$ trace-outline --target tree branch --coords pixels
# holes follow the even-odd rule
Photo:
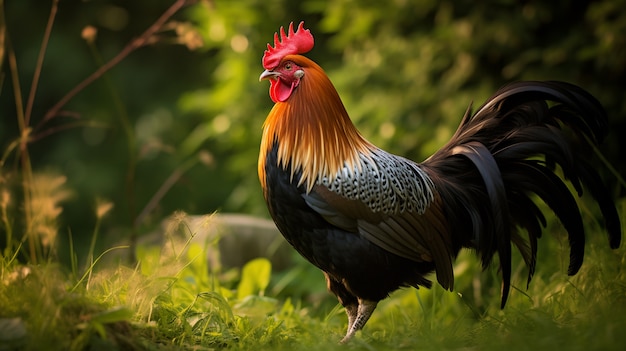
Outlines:
[[[58,7],[59,0],[53,0],[47,24],[38,57],[28,98],[24,115],[25,119],[25,125],[29,125],[38,83],[43,66],[44,57],[52,30]]]
[[[79,83],[64,96],[51,108],[48,111],[37,125],[35,130],[40,128],[51,119],[58,115],[60,110],[76,95],[124,59],[132,52],[148,43],[151,37],[161,29],[167,21],[170,18],[182,8],[187,5],[197,2],[197,0],[176,0],[158,19],[139,36],[126,45],[118,54],[99,68],[89,76]]]

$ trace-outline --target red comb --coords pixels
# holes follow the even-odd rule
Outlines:
[[[263,61],[264,68],[270,70],[275,68],[286,55],[295,54],[302,54],[311,50],[314,45],[314,40],[310,30],[302,28],[305,22],[301,21],[295,33],[293,29],[293,22],[291,22],[289,26],[288,35],[285,34],[284,27],[280,27],[280,41],[278,33],[274,33],[274,48],[268,42],[268,49],[264,52]]]

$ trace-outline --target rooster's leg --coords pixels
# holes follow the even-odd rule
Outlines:
[[[350,330],[356,319],[358,314],[358,304],[353,304],[345,306],[345,310],[348,318],[348,330]]]
[[[348,315],[348,328],[347,333],[340,343],[345,343],[353,337],[357,331],[361,330],[369,319],[375,309],[377,305],[377,301],[373,301],[358,299],[359,303],[357,307],[353,305],[346,307],[346,311]],[[355,308],[356,310],[356,316],[355,313]]]

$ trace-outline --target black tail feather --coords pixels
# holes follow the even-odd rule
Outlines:
[[[528,267],[527,289],[531,281],[535,271],[538,246],[538,239],[541,238],[542,230],[547,224],[544,215],[534,202],[526,196],[522,194],[511,194],[510,199],[511,206],[510,207],[512,212],[519,214],[517,226],[525,228],[528,234],[528,243],[530,251],[528,256],[522,255]]]
[[[502,295],[502,307],[506,302],[510,288],[511,268],[511,241],[518,247],[528,267],[528,284],[535,271],[538,240],[546,223],[545,217],[530,195],[535,194],[555,213],[568,233],[570,248],[570,261],[567,274],[574,275],[580,268],[584,258],[585,238],[583,221],[576,199],[564,181],[569,182],[580,197],[585,188],[597,202],[604,218],[611,248],[618,247],[622,238],[620,220],[610,193],[593,167],[580,152],[602,141],[608,130],[608,119],[600,103],[586,91],[572,84],[561,82],[520,82],[503,87],[473,114],[468,110],[450,142],[422,164],[435,174],[439,192],[446,203],[457,227],[453,234],[453,239],[477,250],[484,267],[490,263],[497,251],[503,280]],[[527,245],[522,242],[517,228],[523,228],[528,237]],[[472,238],[467,238],[467,228],[472,228]]]
[[[515,181],[519,188],[523,189],[527,192],[536,194],[548,205],[559,219],[567,231],[570,245],[570,262],[568,270],[569,275],[575,274],[582,264],[584,253],[584,246],[585,242],[584,227],[581,214],[576,201],[570,191],[560,178],[548,168],[533,160],[529,160],[519,163],[518,171],[527,179],[517,179]]]
[[[486,258],[494,255],[494,246],[498,253],[499,257],[511,257],[511,223],[505,188],[498,165],[489,150],[482,144],[478,142],[469,142],[458,146],[453,149],[451,153],[465,156],[473,163],[483,179],[487,192],[489,200],[489,207],[493,223],[492,230],[487,230],[483,235],[479,235],[477,245],[480,251],[488,254],[482,256],[483,267],[486,268],[489,264],[491,260]],[[503,260],[501,264],[502,277],[503,281],[502,288],[502,298],[501,305],[504,306],[508,297],[510,287],[511,269],[511,264],[510,260]]]

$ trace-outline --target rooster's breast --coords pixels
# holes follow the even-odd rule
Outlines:
[[[386,297],[388,293],[401,286],[414,285],[429,285],[421,276],[433,270],[433,265],[428,262],[418,263],[391,253],[373,244],[357,232],[340,228],[330,223],[308,205],[305,199],[306,189],[304,185],[298,185],[300,174],[296,171],[292,178],[290,166],[283,167],[278,164],[277,152],[278,148],[275,144],[266,155],[264,170],[265,174],[264,194],[269,211],[277,227],[285,238],[303,257],[338,281],[344,281],[348,289],[357,296],[376,301]]]

